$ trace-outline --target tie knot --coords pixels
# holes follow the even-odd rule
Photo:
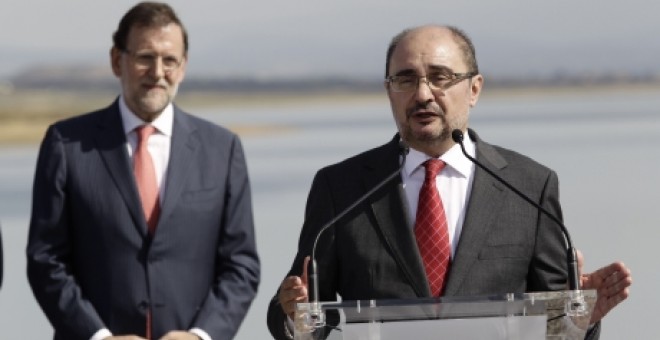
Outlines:
[[[148,138],[151,135],[156,131],[155,127],[151,125],[147,124],[139,126],[135,129],[138,137],[138,143],[145,142]]]
[[[423,163],[424,167],[425,165],[426,173],[426,177],[429,178],[433,178],[437,176],[440,171],[444,168],[446,164],[444,161],[437,159],[430,159]]]

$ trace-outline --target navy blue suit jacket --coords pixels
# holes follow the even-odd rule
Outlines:
[[[166,175],[166,190],[161,200],[161,213],[155,235],[149,238],[128,154],[117,100],[108,108],[59,122],[49,127],[41,146],[34,180],[33,203],[27,252],[28,276],[34,295],[55,330],[55,339],[88,340],[98,329],[107,328],[115,335],[129,334],[146,335],[146,310],[152,310],[152,336],[157,339],[170,330],[186,330],[196,327],[203,329],[215,340],[233,338],[255,296],[260,276],[260,265],[256,250],[250,190],[245,158],[239,138],[228,130],[187,114],[175,106],[170,159]]]

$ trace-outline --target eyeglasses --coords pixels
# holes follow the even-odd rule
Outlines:
[[[421,79],[432,90],[440,90],[438,91],[446,90],[452,86],[464,80],[472,77],[478,74],[478,72],[472,71],[473,72],[459,73],[437,73],[422,77],[415,75],[405,75],[389,76],[385,79],[390,85],[390,89],[394,92],[411,92],[417,90]]]
[[[138,69],[145,70],[155,66],[158,59],[162,59],[162,65],[163,71],[167,72],[171,72],[179,68],[183,61],[183,57],[179,58],[170,55],[160,56],[154,53],[150,52],[136,52],[126,49],[121,52],[123,52],[130,56],[133,60],[135,65]]]

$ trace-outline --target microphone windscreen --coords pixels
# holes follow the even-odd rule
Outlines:
[[[403,140],[399,140],[399,148],[401,152],[404,156],[408,154],[410,150],[410,148]]]
[[[457,143],[462,143],[463,141],[463,132],[459,129],[454,129],[452,132],[452,139]]]

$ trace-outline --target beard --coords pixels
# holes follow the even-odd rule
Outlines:
[[[405,122],[401,122],[400,131],[403,140],[412,145],[424,145],[431,146],[444,143],[451,137],[451,129],[448,122],[446,113],[434,102],[428,103],[418,103],[406,111],[406,118]],[[412,125],[417,123],[411,122],[411,119],[416,111],[430,111],[437,115],[439,122],[430,123],[429,125],[438,125],[437,128],[421,129],[413,130]]]
[[[137,115],[146,121],[152,121],[158,117],[162,112],[172,101],[177,90],[177,87],[172,88],[167,85],[160,85],[160,89],[154,89],[143,92],[137,92],[132,94],[131,101],[135,107],[133,109]]]
[[[434,131],[414,131],[407,122],[401,126],[400,132],[402,139],[411,145],[422,145],[433,146],[445,143],[445,142],[451,138],[451,130],[442,118],[443,122],[442,126]]]

